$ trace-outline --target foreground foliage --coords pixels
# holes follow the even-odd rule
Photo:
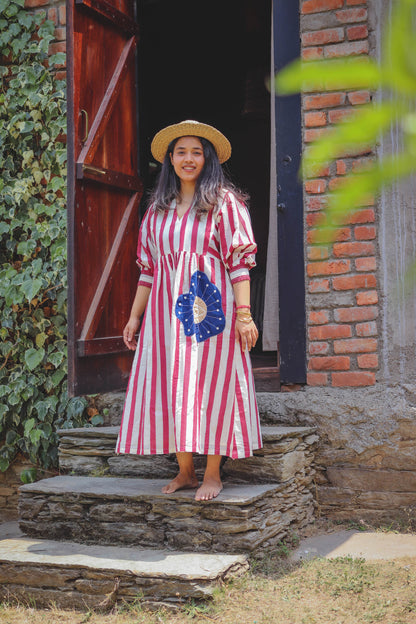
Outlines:
[[[32,14],[24,9],[24,0],[0,0],[0,174],[0,409],[0,470],[5,471],[19,451],[46,468],[54,465],[57,459],[56,428],[74,422],[81,422],[86,400],[68,400],[66,392],[66,228],[66,98],[64,81],[56,79],[55,66],[64,62],[64,54],[56,54],[47,61],[49,44],[54,37],[54,24],[41,12]]]
[[[302,163],[303,175],[308,178],[317,176],[324,167],[333,160],[347,154],[361,154],[375,149],[378,139],[395,124],[398,128],[403,148],[401,152],[375,160],[360,171],[346,176],[344,182],[330,196],[320,234],[316,242],[329,242],[335,239],[336,232],[332,226],[342,223],[348,213],[358,207],[366,205],[367,199],[395,182],[416,172],[416,47],[415,26],[416,0],[396,0],[392,17],[382,40],[382,57],[380,63],[368,57],[312,62],[297,60],[279,73],[276,79],[276,90],[282,94],[291,94],[300,91],[309,92],[354,89],[368,89],[378,91],[377,97],[370,103],[353,110],[348,119],[336,125],[306,151]]]

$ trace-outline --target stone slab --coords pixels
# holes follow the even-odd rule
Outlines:
[[[370,561],[381,560],[394,560],[402,558],[416,558],[416,534],[408,534],[384,533],[365,531],[345,530],[312,537],[302,540],[292,557],[296,561],[318,557],[323,557],[329,559],[349,556],[355,558],[363,558]]]
[[[194,502],[195,491],[189,490],[183,490],[170,494],[162,494],[161,489],[166,484],[165,480],[159,479],[117,478],[90,477],[63,475],[20,486],[20,493],[37,493],[54,495],[56,494],[93,495],[99,498],[113,497],[122,499],[127,498],[138,500],[150,498],[165,501],[169,499],[179,501],[184,500]],[[248,484],[240,485],[227,485],[216,499],[198,504],[217,506],[219,502],[234,505],[248,505],[256,501],[266,493],[271,493],[277,490],[279,485],[262,484],[256,485]]]
[[[295,530],[313,520],[313,496],[306,486],[298,487],[294,484],[259,484],[226,485],[218,497],[211,501],[194,501],[195,492],[190,490],[166,494],[160,492],[165,480],[61,476],[31,484],[23,485],[20,489],[19,513],[21,529],[30,536],[94,543],[131,545],[152,548],[166,548],[199,552],[251,552],[261,547],[274,546],[290,529]]]
[[[32,539],[18,536],[18,531],[15,524],[14,529],[9,526],[7,530],[0,530],[0,598],[12,597],[35,601],[38,606],[47,606],[52,602],[61,607],[70,608],[98,607],[111,596],[112,604],[120,600],[140,600],[153,602],[178,603],[192,598],[197,600],[210,598],[215,587],[222,580],[242,573],[249,567],[245,555],[187,553],[175,551],[88,545],[72,542],[61,542],[44,539]]]

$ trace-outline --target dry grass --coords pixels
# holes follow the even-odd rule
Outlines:
[[[243,577],[225,585],[217,590],[211,603],[207,605],[189,604],[176,613],[161,609],[152,613],[140,604],[122,606],[108,615],[62,611],[57,609],[41,610],[20,606],[15,607],[3,604],[0,608],[0,623],[5,624],[185,624],[192,622],[213,622],[221,624],[366,624],[416,624],[416,563],[414,559],[386,562],[368,563],[361,559],[342,558],[333,560],[318,559],[294,565],[276,554],[254,562],[251,571]]]

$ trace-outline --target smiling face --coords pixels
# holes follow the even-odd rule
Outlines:
[[[176,175],[180,178],[182,184],[195,184],[205,164],[205,160],[202,143],[199,138],[191,136],[188,136],[179,138],[174,147],[173,153],[169,155]]]

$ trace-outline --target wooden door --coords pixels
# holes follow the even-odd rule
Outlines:
[[[138,279],[138,270],[134,262],[138,228],[138,210],[143,184],[138,176],[137,93],[136,52],[138,35],[134,0],[67,0],[68,42],[68,257],[69,306],[68,315],[69,395],[111,391],[125,386],[131,366],[131,355],[122,344],[122,329],[128,318]]]

